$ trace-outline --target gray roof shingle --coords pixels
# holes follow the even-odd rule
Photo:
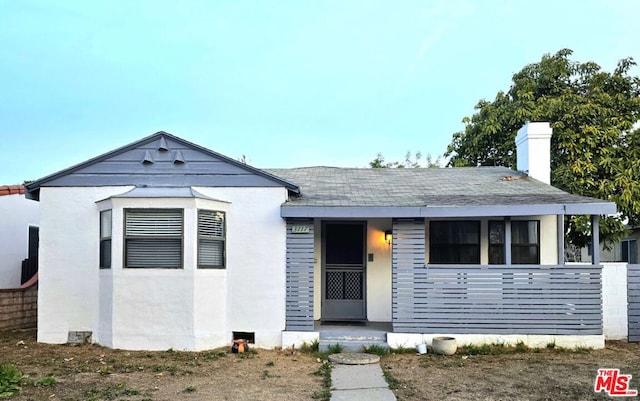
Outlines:
[[[435,168],[405,169],[389,168],[382,169],[360,168],[308,167],[287,169],[265,169],[270,173],[299,186],[301,195],[292,199],[285,207],[307,206],[346,207],[352,206],[397,207],[452,206],[538,205],[551,204],[598,203],[604,202],[597,199],[573,195],[531,178],[525,174],[503,167]]]

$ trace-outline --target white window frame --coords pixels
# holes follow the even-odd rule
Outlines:
[[[135,269],[143,268],[184,269],[184,208],[153,208],[149,209],[131,208],[125,208],[123,219],[123,234],[124,238],[123,257],[124,268]],[[139,217],[145,215],[153,217],[154,213],[158,217],[157,224],[150,224],[145,226],[144,218],[138,221],[139,227],[133,226],[133,222],[129,225],[128,217],[137,215]],[[138,248],[138,252],[147,253],[150,259],[146,261],[131,263],[130,254],[134,242]],[[176,258],[175,250],[171,255],[171,245],[175,246],[179,243],[179,254]],[[179,214],[180,227],[176,227],[175,222],[177,221],[176,214]],[[178,262],[171,263],[171,258]],[[166,214],[165,219],[160,215]],[[159,258],[163,255],[168,258]],[[138,256],[141,260],[143,257]]]
[[[197,267],[200,269],[226,269],[226,213],[218,210],[202,209],[197,209],[197,236],[198,240],[197,247]],[[214,222],[213,219],[221,217],[222,221],[221,225],[217,227],[213,226]],[[216,248],[220,250],[220,255],[212,255]],[[207,216],[214,217],[208,221],[205,220]],[[217,263],[213,262],[214,259],[220,261]]]
[[[99,246],[99,269],[110,269],[112,264],[111,251],[112,253],[112,209],[100,211],[99,217],[100,221]]]

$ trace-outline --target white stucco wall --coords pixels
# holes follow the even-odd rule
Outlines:
[[[29,226],[39,226],[39,203],[35,201],[26,199],[24,194],[13,194],[0,196],[0,288],[15,288],[20,287],[21,281],[21,262],[28,257],[28,240]]]
[[[216,199],[223,199],[231,203],[227,218],[227,245],[228,299],[229,331],[254,332],[257,346],[266,347],[281,346],[281,332],[285,327],[286,271],[286,224],[280,215],[280,207],[287,197],[285,188],[194,188],[203,194]]]
[[[367,262],[367,317],[369,321],[380,322],[389,322],[392,318],[392,272],[391,245],[387,244],[384,239],[384,232],[392,229],[392,224],[391,219],[372,219],[367,222],[367,254],[373,254],[374,258],[374,262]]]
[[[257,346],[272,347],[280,345],[285,323],[285,262],[286,226],[280,215],[280,205],[286,200],[286,190],[282,188],[196,188],[198,192],[222,202],[195,198],[149,199],[116,198],[96,203],[111,196],[125,192],[131,188],[42,188],[41,197],[44,207],[41,247],[41,276],[38,340],[43,342],[66,343],[68,330],[88,330],[94,333],[94,341],[111,347],[127,349],[176,349],[199,350],[230,344],[233,331],[254,332]],[[123,208],[184,208],[184,269],[122,269],[123,250]],[[221,210],[226,212],[226,269],[196,269],[197,251],[197,208]],[[99,270],[99,213],[101,209],[112,209],[112,268]],[[82,221],[78,226],[67,221]]]
[[[100,295],[99,276],[99,213],[95,202],[113,195],[127,191],[130,187],[69,188],[43,187],[40,191],[40,229],[39,262],[38,317],[38,341],[49,343],[63,343],[67,341],[69,331],[92,331],[97,334]]]

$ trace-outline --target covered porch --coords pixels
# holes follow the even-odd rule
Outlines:
[[[283,346],[297,345],[305,341],[353,337],[374,338],[380,330],[385,331],[384,341],[391,346],[412,347],[421,342],[429,343],[434,336],[451,335],[465,342],[523,342],[531,346],[545,346],[550,343],[571,347],[579,346],[600,347],[604,345],[602,322],[602,286],[601,269],[597,253],[592,265],[568,265],[564,263],[564,214],[525,216],[524,208],[520,214],[506,217],[492,215],[438,216],[411,218],[287,218],[287,269],[286,328],[283,334]],[[365,234],[361,273],[349,266],[343,266],[344,278],[361,274],[356,303],[361,302],[364,312],[362,316],[340,315],[340,303],[353,304],[353,300],[328,300],[330,287],[327,282],[335,272],[327,268],[327,240],[333,224],[363,224]],[[443,250],[437,245],[435,230],[447,225],[443,222],[477,222],[479,233],[475,251],[479,255],[477,260],[455,263],[441,263]],[[538,222],[531,234],[536,240],[523,250],[521,244],[511,244],[516,228],[529,221]],[[598,242],[598,215],[592,215],[594,243]],[[334,303],[336,311],[322,307],[327,301]],[[385,231],[391,231],[392,239],[388,245],[385,241]],[[496,241],[496,233],[491,230],[498,224],[500,240]],[[454,253],[471,254],[459,246]]]

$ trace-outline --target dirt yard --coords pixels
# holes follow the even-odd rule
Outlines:
[[[134,352],[109,349],[94,345],[73,346],[69,345],[51,345],[35,343],[35,331],[0,332],[0,364],[12,363],[29,376],[19,393],[9,400],[50,401],[77,401],[127,400],[131,401],[218,400],[310,400],[324,389],[319,367],[323,366],[311,355],[288,351],[274,351],[260,350],[244,354],[230,354],[228,349],[194,353],[173,351],[155,352]],[[56,383],[52,385],[49,376],[53,377]]]
[[[108,349],[93,345],[74,346],[37,344],[34,331],[0,332],[0,365],[12,363],[29,376],[23,383],[21,391],[9,400],[109,401],[113,400],[144,401],[185,400],[201,401],[208,400],[305,400],[322,399],[324,388],[321,365],[316,356],[297,352],[260,350],[247,354],[229,354],[226,349],[194,353],[172,351],[156,352],[134,352]],[[632,374],[631,388],[640,389],[640,344],[610,342],[605,350],[582,350],[578,352],[550,349],[514,353],[514,350],[491,350],[498,355],[457,355],[445,357],[430,354],[418,356],[414,353],[384,356],[381,364],[399,400],[598,400],[613,399],[604,393],[594,394],[593,387],[598,368],[619,368],[622,374]]]
[[[398,381],[395,392],[398,400],[449,400],[453,401],[480,400],[525,400],[529,401],[558,400],[614,400],[603,392],[596,394],[593,389],[598,368],[619,368],[621,374],[632,374],[631,389],[640,389],[640,344],[631,344],[624,342],[607,342],[607,349],[570,351],[557,349],[525,350],[527,352],[495,355],[457,355],[446,357],[429,354],[417,357],[406,355],[391,355],[383,359],[382,366],[389,376]]]

